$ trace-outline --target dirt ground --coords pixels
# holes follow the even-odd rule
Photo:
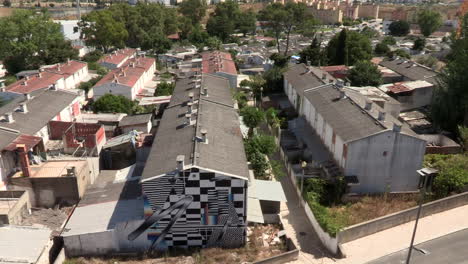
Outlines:
[[[246,246],[236,249],[230,249],[212,248],[190,251],[166,252],[165,254],[155,257],[146,255],[138,257],[105,258],[79,258],[67,260],[63,264],[207,264],[230,263],[248,263],[268,258],[286,252],[286,247],[282,241],[276,237],[279,230],[278,226],[274,225],[255,225],[257,226],[248,228],[248,238]]]
[[[336,206],[330,208],[331,212],[341,215],[346,219],[346,225],[348,226],[363,222],[393,213],[413,207],[417,205],[418,198],[418,194],[388,194],[386,195],[368,196],[360,197],[344,205]]]
[[[20,225],[25,225],[25,226],[37,224],[45,226],[55,231],[59,231],[61,226],[66,220],[68,216],[72,209],[72,207],[63,207],[61,208],[57,208],[53,209],[51,208],[47,209],[43,208],[32,209],[32,213],[29,215],[25,215]]]

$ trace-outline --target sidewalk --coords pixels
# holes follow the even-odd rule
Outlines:
[[[378,258],[404,249],[408,247],[410,243],[415,221],[412,221],[359,239],[343,244],[342,246],[348,258],[346,258],[335,261],[327,261],[324,263],[365,263]],[[461,230],[468,228],[468,205],[456,208],[447,211],[421,218],[419,222],[414,244],[418,244],[439,237]]]

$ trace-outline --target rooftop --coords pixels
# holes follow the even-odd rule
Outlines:
[[[97,113],[99,114],[91,113],[83,113],[83,112],[78,116],[76,118],[78,123],[79,122],[87,123],[110,122],[118,122],[122,120],[127,114],[121,113],[114,113],[116,114],[110,113]]]
[[[405,59],[395,59],[393,60],[384,60],[380,62],[380,65],[385,67],[413,81],[420,80],[424,80],[433,84],[437,85],[436,74],[438,73],[427,67],[412,61]]]
[[[417,80],[417,81],[404,82],[400,82],[392,84],[385,84],[380,86],[379,89],[380,89],[385,92],[389,92],[395,94],[407,92],[412,91],[416,89],[433,87],[434,86],[432,83],[425,81],[421,80]]]
[[[49,241],[51,230],[45,228],[17,226],[8,225],[6,226],[0,226],[0,263],[36,263],[43,251],[43,250]]]
[[[114,69],[108,73],[97,83],[96,83],[95,87],[112,82],[116,83],[130,87],[133,87],[143,74],[148,71],[151,66],[155,63],[155,59],[147,57],[140,57],[132,59],[126,61],[125,64],[118,68]]]
[[[45,162],[35,165],[30,165],[31,174],[30,177],[33,178],[41,178],[62,177],[68,177],[68,169],[75,168],[75,170],[78,174],[85,168],[87,168],[87,162],[84,160],[66,160],[64,161],[49,161]],[[20,171],[15,174],[11,177],[17,178],[18,177],[22,177],[22,172]]]
[[[119,125],[120,127],[129,126],[141,124],[145,124],[151,121],[152,116],[151,112],[150,114],[142,114],[138,115],[126,116],[119,122]]]
[[[126,49],[122,49],[115,51],[108,55],[107,55],[99,60],[100,63],[106,63],[113,64],[117,65],[122,63],[130,57],[135,55],[136,51],[137,50],[133,49],[128,48]]]
[[[53,90],[47,89],[35,92],[30,99],[23,97],[19,97],[0,108],[0,127],[16,130],[23,134],[34,135],[41,129],[46,126],[48,122],[54,118],[58,114],[74,102],[78,95],[72,92],[61,90]],[[7,113],[12,113],[14,122],[7,122],[4,116]],[[24,113],[19,110],[21,102],[26,104],[28,112]]]
[[[206,52],[202,53],[202,67],[203,73],[210,73],[223,72],[228,73],[233,75],[237,75],[237,72],[234,61],[232,59],[231,54],[227,52],[214,51],[212,52]]]
[[[139,174],[134,165],[120,170],[102,170],[94,183],[87,188],[84,195],[70,218],[62,235],[65,237],[86,233],[99,232],[114,229],[117,223],[126,221],[143,219],[143,199],[141,199],[141,186],[138,181]],[[92,218],[96,221],[87,221]]]
[[[304,90],[311,88],[313,88],[329,83],[329,79],[334,81],[336,79],[325,71],[319,69],[315,67],[309,67],[304,64],[296,64],[295,65],[291,65],[288,69],[284,74],[285,79],[292,85],[300,96],[303,96]],[[324,76],[327,78],[323,79],[323,77]]]
[[[239,124],[239,117],[237,111],[234,107],[228,79],[221,77],[207,74],[203,74],[200,81],[200,76],[193,76],[189,78],[178,80],[170,104],[163,114],[153,146],[145,167],[142,178],[144,180],[163,175],[175,170],[177,156],[184,155],[186,166],[197,166],[229,174],[235,177],[248,179],[248,169]],[[207,144],[201,141],[201,129],[206,129]],[[191,104],[190,124],[188,124],[187,115]],[[202,87],[207,88],[208,97],[205,95]],[[191,95],[194,103],[190,103],[189,95]]]
[[[14,92],[22,94],[30,93],[37,90],[50,87],[50,86],[55,84],[60,79],[64,78],[64,75],[58,74],[51,72],[44,71],[34,75],[28,76],[13,83],[7,86],[6,90],[10,92]]]

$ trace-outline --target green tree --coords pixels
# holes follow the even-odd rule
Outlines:
[[[240,86],[243,87],[250,87],[251,90],[256,99],[260,99],[261,93],[265,86],[266,82],[262,75],[253,75],[248,79],[241,81]]]
[[[6,7],[11,7],[11,0],[4,0],[3,2],[3,6]]]
[[[421,51],[425,48],[426,43],[426,39],[425,38],[417,37],[419,38],[415,39],[412,49],[414,50]]]
[[[368,61],[361,61],[356,63],[354,67],[350,70],[348,78],[349,78],[353,86],[378,86],[383,82],[381,73],[376,65]]]
[[[266,155],[270,155],[274,153],[277,149],[276,142],[275,144],[275,139],[273,136],[261,134],[258,134],[247,140],[246,141],[245,146],[246,152],[248,156],[253,153],[258,151],[259,152]]]
[[[312,15],[306,12],[307,8],[304,3],[287,2],[285,5],[278,3],[274,3],[267,5],[264,9],[260,11],[259,16],[260,20],[265,21],[265,28],[273,32],[277,42],[278,53],[281,53],[279,42],[281,35],[285,33],[286,45],[283,55],[287,55],[289,51],[290,35],[294,29],[303,30],[307,29],[311,30],[316,23]]]
[[[286,67],[273,66],[272,68],[265,72],[263,76],[266,82],[265,87],[265,91],[268,92],[278,92],[282,90],[283,88],[283,74],[286,69]]]
[[[390,36],[385,36],[381,42],[382,43],[388,45],[395,45],[396,43],[396,41],[394,37]]]
[[[254,129],[260,125],[264,120],[264,112],[259,109],[255,107],[247,106],[242,109],[240,113],[243,118],[243,121],[245,125],[249,128],[249,137],[253,136]]]
[[[123,22],[118,21],[114,19],[110,10],[101,10],[99,11],[93,11],[83,17],[79,24],[81,30],[82,38],[84,38],[87,45],[99,48],[103,50],[106,54],[112,47],[121,48],[125,46],[125,42],[128,37],[128,33]]]
[[[121,95],[106,94],[97,100],[92,105],[94,112],[99,113],[125,113],[130,114],[134,113],[137,108],[138,103],[134,102],[127,98]]]
[[[251,163],[252,168],[256,177],[260,179],[266,179],[267,173],[266,175],[266,171],[270,168],[269,164],[266,159],[264,154],[261,153],[257,151],[255,152],[254,152],[250,155],[249,160]]]
[[[77,50],[73,49],[70,42],[65,40],[60,30],[59,24],[53,22],[47,12],[35,12],[28,10],[15,10],[11,16],[0,18],[0,57],[9,73],[13,74],[23,70],[28,70],[37,69],[40,65],[64,62],[67,58],[76,59],[78,54]]]
[[[182,15],[184,17],[188,18],[191,22],[193,24],[197,24],[201,22],[201,20],[205,17],[207,8],[207,4],[206,1],[202,0],[186,0],[179,4],[179,11]]]
[[[375,54],[379,55],[383,55],[387,54],[390,50],[390,49],[387,44],[380,42],[382,43],[378,43],[375,47],[374,50]]]
[[[216,4],[215,12],[210,16],[207,22],[206,29],[210,36],[214,36],[225,42],[229,41],[231,39],[231,35],[237,31],[246,34],[255,30],[256,15],[252,10],[244,11],[246,12],[241,11],[237,2],[230,0]]]
[[[336,34],[330,41],[327,47],[327,53],[328,61],[330,65],[353,65],[357,62],[363,60],[370,60],[372,57],[372,47],[369,39],[355,31],[348,31],[344,28],[340,33]]]
[[[399,56],[398,57],[410,59],[411,58],[410,54],[405,51],[401,49],[396,49],[398,50],[388,52],[387,55],[390,59],[391,58],[395,56]]]
[[[428,37],[434,32],[442,26],[442,18],[439,12],[427,9],[425,9],[418,13],[417,21],[420,28],[421,33],[426,37]]]
[[[254,33],[256,28],[256,15],[252,10],[248,10],[248,11],[242,13],[239,17],[236,28],[245,36],[250,33]]]
[[[380,33],[376,30],[370,27],[366,26],[361,30],[361,34],[362,34],[369,38],[370,39],[377,37],[379,34]]]
[[[452,39],[451,52],[447,57],[448,61],[446,66],[438,76],[439,85],[435,89],[433,93],[433,101],[431,105],[431,117],[435,124],[441,128],[457,134],[457,127],[460,125],[468,126],[468,90],[466,85],[468,82],[468,64],[466,63],[468,60],[468,36],[461,34],[460,39]]]
[[[468,184],[468,156],[463,154],[455,155],[447,155],[431,154],[425,156],[424,165],[425,167],[429,167],[437,169],[439,173],[435,179],[432,188],[435,198],[442,198],[452,194],[462,192]]]
[[[409,33],[410,27],[409,23],[407,21],[401,20],[400,20],[392,22],[389,26],[389,30],[391,35],[394,36],[405,36]]]
[[[317,37],[315,37],[312,42],[310,46],[302,50],[299,54],[300,58],[300,62],[303,63],[309,64],[314,66],[318,66],[325,65],[326,59],[322,50],[320,42]]]
[[[157,85],[154,95],[157,96],[165,96],[172,95],[173,91],[175,87],[175,83],[170,83],[163,81]]]

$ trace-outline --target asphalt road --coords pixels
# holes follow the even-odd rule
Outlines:
[[[447,235],[422,243],[415,246],[417,249],[413,249],[410,263],[413,264],[456,264],[468,264],[468,228],[460,231]],[[408,250],[406,249],[380,258],[367,263],[369,264],[401,264],[406,262]],[[427,254],[422,253],[418,248],[427,253]]]

